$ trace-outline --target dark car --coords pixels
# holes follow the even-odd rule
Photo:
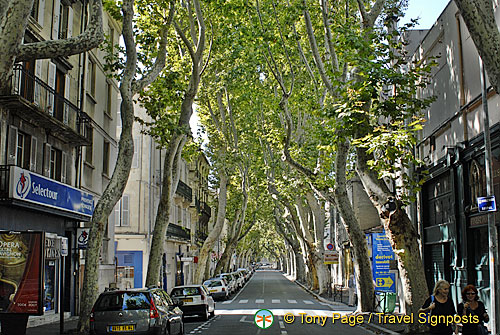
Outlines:
[[[93,307],[90,317],[90,334],[95,335],[105,334],[108,335],[114,333],[144,335],[148,334],[163,335],[167,334],[171,335],[184,334],[183,314],[178,305],[174,303],[170,297],[164,290],[157,288],[147,288],[145,289],[136,289],[107,291],[100,294]]]

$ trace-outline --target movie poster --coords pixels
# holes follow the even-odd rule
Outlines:
[[[42,296],[43,260],[43,250],[44,232],[0,232],[0,313],[21,313],[39,315],[43,314]]]

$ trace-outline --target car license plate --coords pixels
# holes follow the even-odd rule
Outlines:
[[[183,298],[182,301],[185,302],[192,302],[193,300],[193,298]]]
[[[122,325],[118,326],[110,326],[110,331],[113,332],[131,331],[134,331],[135,329],[135,325]]]
[[[214,293],[218,291],[217,290],[210,290],[210,293]]]

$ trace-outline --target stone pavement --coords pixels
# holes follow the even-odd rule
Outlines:
[[[27,328],[26,335],[57,335],[61,334],[60,331],[60,321],[57,322],[44,324],[35,327],[31,327]],[[72,316],[64,321],[64,334],[70,334],[74,330],[76,330],[78,322],[78,316]]]

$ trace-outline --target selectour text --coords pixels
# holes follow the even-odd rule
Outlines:
[[[47,188],[42,187],[40,184],[36,185],[34,181],[32,184],[32,193],[46,198],[52,199],[57,201],[58,196],[58,192],[55,192]]]

